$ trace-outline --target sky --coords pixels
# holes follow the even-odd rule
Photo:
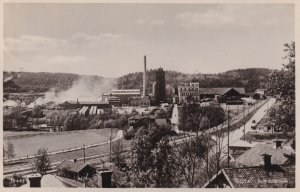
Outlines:
[[[4,8],[4,70],[11,71],[52,72],[60,72],[102,76],[107,77],[118,77],[129,73],[143,70],[143,56],[147,55],[147,69],[154,69],[161,67],[167,70],[174,70],[186,73],[218,73],[234,69],[260,67],[275,69],[281,68],[284,56],[283,44],[294,41],[295,37],[294,31],[294,6],[289,4],[154,4],[37,4],[5,3]]]

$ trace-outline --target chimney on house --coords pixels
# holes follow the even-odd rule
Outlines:
[[[278,140],[275,141],[276,147],[276,149],[281,148],[282,148],[282,141]]]
[[[28,175],[27,178],[28,178],[30,187],[41,187],[41,183],[42,175],[38,173],[36,173],[34,174]]]
[[[144,65],[143,80],[143,92],[142,96],[145,97],[146,95],[146,54],[144,57]]]
[[[271,160],[272,155],[268,154],[263,154],[262,157],[263,155],[264,166],[265,170],[267,170],[271,169],[272,165]]]
[[[74,161],[75,164],[77,161],[77,159],[72,160]]]

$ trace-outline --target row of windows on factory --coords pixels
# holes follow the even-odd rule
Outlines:
[[[198,91],[198,88],[181,88],[178,90],[183,91]]]
[[[184,96],[198,96],[199,95],[198,92],[181,92],[181,95]]]

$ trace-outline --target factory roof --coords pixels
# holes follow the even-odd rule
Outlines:
[[[75,101],[66,101],[63,103],[76,104],[80,104],[85,105],[86,104],[90,105],[95,104],[95,105],[102,104],[109,104],[109,102],[107,101],[77,101],[79,102]]]
[[[234,89],[236,91],[241,94],[245,94],[245,89],[243,88],[237,88],[231,87],[233,88],[199,88],[199,93],[202,94],[217,95],[223,95],[232,89]]]
[[[141,95],[141,93],[140,89],[112,89],[111,91],[107,93],[103,93],[102,95],[108,96],[112,95],[110,96],[123,95]]]
[[[137,92],[135,91],[140,92],[140,89],[112,89],[111,92]]]

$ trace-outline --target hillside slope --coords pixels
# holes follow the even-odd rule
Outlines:
[[[98,76],[94,76],[82,75],[67,73],[56,73],[40,72],[36,73],[32,72],[19,72],[21,73],[13,72],[4,72],[3,77],[4,85],[3,83],[4,92],[27,92],[31,91],[36,92],[44,92],[49,90],[54,89],[58,91],[66,90],[72,87],[75,82],[81,79],[85,78],[90,80],[90,82],[98,83],[104,80],[109,79]],[[109,80],[114,81],[114,78]]]
[[[72,87],[75,82],[83,78],[89,79],[87,84],[94,83],[100,83],[105,80],[109,80],[109,82],[117,83],[117,88],[123,89],[142,88],[142,80],[143,82],[142,72],[130,73],[115,79],[104,78],[99,76],[88,76],[66,73],[51,73],[41,72],[37,73],[29,72],[23,72],[19,73],[13,72],[4,72],[3,78],[4,82],[4,92],[27,92],[31,91],[38,92],[43,92],[52,89],[59,91],[66,90]],[[165,76],[166,82],[167,94],[173,87],[177,87],[182,82],[186,82],[195,81],[200,83],[200,87],[244,87],[247,92],[252,92],[256,89],[264,86],[267,80],[267,77],[273,70],[262,68],[249,68],[247,69],[243,69],[231,70],[223,73],[213,74],[187,74],[175,71],[167,71]],[[152,93],[152,85],[155,81],[155,70],[147,70],[147,93]]]
[[[186,82],[195,81],[200,83],[200,87],[244,87],[246,90],[246,92],[252,92],[259,88],[264,86],[267,80],[267,76],[273,71],[265,68],[249,68],[247,69],[243,69],[231,70],[223,73],[213,74],[186,74],[174,71],[166,71],[166,76],[165,74],[167,93],[172,87],[176,87],[182,82]],[[142,88],[142,72],[137,72],[135,73],[131,73],[118,78],[118,84],[117,84],[119,88]],[[147,92],[151,93],[152,89],[152,85],[155,81],[155,70],[147,70]]]

